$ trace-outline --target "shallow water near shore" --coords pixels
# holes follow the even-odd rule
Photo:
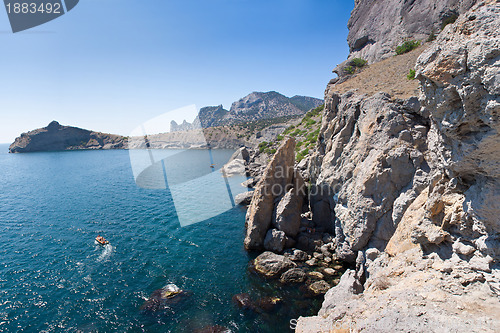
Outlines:
[[[206,326],[219,325],[237,332],[288,332],[290,320],[317,312],[321,300],[304,299],[297,288],[284,288],[271,281],[264,281],[246,270],[251,256],[243,250],[245,209],[237,207],[209,220],[182,228],[179,224],[170,193],[165,191],[139,189],[134,182],[127,151],[80,151],[22,154],[7,154],[8,145],[0,145],[0,243],[0,331],[39,332],[67,331],[98,332],[121,331],[134,332],[193,332]],[[141,311],[141,307],[152,292],[172,282],[189,293],[189,297],[166,312],[152,313]],[[239,310],[231,300],[233,294],[249,292],[252,297],[276,296],[285,298],[285,303],[272,314],[256,314]],[[110,245],[100,246],[93,242],[98,233],[110,240]],[[193,189],[193,199],[202,194]]]

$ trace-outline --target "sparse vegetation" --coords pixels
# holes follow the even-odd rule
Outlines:
[[[410,69],[409,72],[409,74],[407,76],[408,80],[414,80],[416,76],[416,71],[414,69]]]
[[[409,40],[411,41],[406,41],[401,45],[397,47],[395,51],[397,55],[401,55],[409,52],[415,49],[419,46],[420,46],[421,42],[416,40]]]
[[[350,65],[354,67],[360,68],[364,67],[367,63],[367,61],[363,59],[359,58],[355,58],[350,61]]]
[[[344,71],[349,74],[354,74],[355,72],[355,68],[352,66],[348,66],[344,68]]]
[[[277,152],[276,148],[268,148],[264,151],[268,154],[273,155],[276,153],[276,150]]]
[[[260,143],[259,146],[259,152],[261,153],[266,152],[264,151],[268,148],[269,144],[268,142],[264,141]]]

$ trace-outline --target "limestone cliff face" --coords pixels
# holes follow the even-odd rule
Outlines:
[[[349,29],[348,42],[351,53],[350,58],[361,57],[372,63],[388,57],[394,54],[394,49],[407,38],[425,40],[432,32],[439,33],[442,25],[446,20],[468,11],[478,0],[442,0],[438,1],[426,0],[357,0],[348,25]]]
[[[27,133],[23,133],[20,137],[16,138],[15,142],[9,147],[9,152],[14,153],[20,153],[46,151],[75,150],[76,149],[121,149],[126,148],[127,140],[123,136],[95,132],[79,128],[61,125],[57,122],[53,121],[47,127],[34,130]]]
[[[328,200],[324,200],[320,211],[335,231],[335,256],[352,263],[355,269],[346,273],[339,284],[327,293],[319,317],[300,319],[296,332],[313,332],[341,327],[356,331],[377,332],[382,328],[386,331],[416,332],[469,331],[499,331],[500,258],[500,4],[496,1],[484,1],[474,6],[445,28],[436,41],[421,54],[416,64],[421,93],[418,99],[397,100],[382,92],[371,96],[352,93],[337,95],[331,85],[326,90],[324,115],[317,151],[310,159],[309,170],[312,183],[335,194]],[[417,2],[406,2],[402,4],[418,6]],[[378,52],[374,46],[364,52]],[[360,8],[366,1],[359,1],[356,6]],[[392,42],[390,34],[386,43]]]

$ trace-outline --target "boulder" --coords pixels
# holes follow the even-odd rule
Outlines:
[[[276,229],[272,229],[268,231],[264,240],[264,246],[265,250],[271,251],[277,253],[281,253],[283,250],[285,246],[286,242],[286,236],[284,232]]]
[[[294,174],[295,146],[295,140],[289,137],[278,149],[276,153],[266,168],[259,182],[256,186],[254,195],[246,216],[246,236],[244,242],[245,250],[263,250],[264,239],[268,230],[271,225],[274,208],[274,200],[279,197],[285,195],[288,190],[287,188],[292,182]]]
[[[294,268],[287,271],[281,275],[280,280],[281,283],[286,284],[301,283],[305,281],[307,277],[305,272],[301,269],[297,268]]]
[[[314,295],[321,295],[326,293],[331,287],[328,283],[323,280],[319,280],[321,281],[317,281],[308,286],[308,290]]]
[[[295,188],[291,188],[279,202],[276,208],[275,216],[273,224],[276,228],[284,232],[287,236],[291,237],[295,237],[299,232],[301,221],[301,215],[303,202],[303,198],[302,194],[299,194]]]
[[[279,255],[272,252],[267,251],[258,256],[253,262],[253,266],[256,272],[268,278],[274,278],[279,276],[288,269],[295,268],[296,264],[288,258],[282,255]]]
[[[289,249],[285,254],[287,257],[293,261],[304,261],[308,260],[308,254],[305,252],[301,250],[297,249]]]
[[[324,275],[321,273],[317,271],[312,271],[307,274],[311,279],[320,280],[324,279]]]

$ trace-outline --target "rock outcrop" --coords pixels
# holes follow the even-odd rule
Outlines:
[[[255,188],[253,198],[246,215],[246,234],[244,245],[247,250],[262,250],[264,246],[264,241],[269,229],[272,225],[273,217],[273,213],[276,205],[280,207],[280,210],[287,211],[286,215],[287,219],[279,220],[277,224],[288,231],[281,230],[285,233],[288,232],[293,234],[296,222],[294,216],[302,212],[302,206],[293,206],[286,203],[290,198],[298,203],[302,202],[301,199],[292,199],[297,196],[305,197],[305,184],[299,172],[295,170],[294,166],[295,158],[295,142],[293,138],[289,138],[281,145],[270,162],[267,166],[259,182]],[[294,193],[288,195],[289,190]],[[283,204],[278,204],[283,200]]]
[[[465,12],[465,1],[457,10],[460,15],[455,23],[448,25],[432,44],[418,58],[416,68],[421,92],[420,96],[399,101],[382,92],[372,96],[349,93],[338,95],[331,85],[327,88],[323,121],[316,153],[309,158],[308,168],[313,186],[323,191],[312,195],[310,202],[314,221],[323,221],[334,229],[334,251],[337,258],[351,263],[353,269],[345,273],[339,284],[327,292],[319,317],[299,319],[296,332],[316,332],[320,330],[344,329],[359,332],[393,331],[397,332],[500,331],[500,225],[499,221],[500,211],[500,4],[496,1],[483,1]],[[383,14],[394,9],[386,1],[373,4],[373,9]],[[373,45],[365,50],[383,58],[385,53]],[[406,2],[405,14],[410,13],[412,6],[421,6],[424,2]],[[386,29],[382,24],[374,24],[373,30]],[[357,8],[371,2],[358,1]],[[391,19],[398,24],[400,15]],[[391,42],[391,35],[381,45]],[[315,201],[321,203],[319,208],[314,208]]]
[[[52,121],[47,127],[34,130],[27,133],[21,134],[9,148],[9,153],[21,153],[47,151],[78,150],[81,149],[123,149],[127,147],[127,139],[122,136],[97,132],[74,127],[60,125],[57,121]]]

